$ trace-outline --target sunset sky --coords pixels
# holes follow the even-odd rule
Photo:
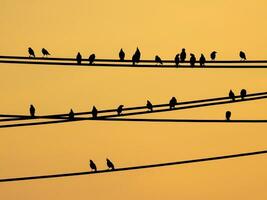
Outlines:
[[[199,57],[202,52],[208,58],[211,51],[217,50],[219,60],[235,59],[239,61],[239,50],[245,51],[248,59],[267,59],[267,0],[216,0],[189,0],[185,1],[171,0],[137,0],[133,1],[113,0],[77,0],[73,1],[53,0],[1,0],[0,11],[1,34],[0,41],[0,55],[28,56],[28,47],[33,47],[37,56],[41,56],[41,48],[45,48],[51,53],[51,57],[75,57],[79,50],[85,59],[94,52],[97,58],[117,58],[120,48],[124,49],[128,60],[138,46],[144,59],[154,59],[154,55],[160,55],[162,59],[171,59],[184,48]],[[0,178],[18,177],[84,171],[89,170],[89,159],[94,160],[99,169],[106,169],[106,157],[110,158],[117,167],[122,167],[175,161],[228,154],[262,150],[267,149],[267,124],[182,123],[111,122],[99,121],[85,121],[79,122],[0,129]],[[60,113],[67,113],[72,108],[74,112],[91,111],[94,104],[98,109],[116,108],[121,104],[128,106],[144,106],[149,99],[153,104],[167,103],[173,95],[180,101],[227,96],[231,88],[237,95],[243,87],[250,93],[267,91],[267,69],[169,69],[121,68],[0,64],[1,114],[28,114],[29,105],[34,104],[37,115]],[[0,200],[42,200],[53,199],[76,200],[91,199],[97,200],[178,199],[188,200],[203,199],[266,200],[267,168],[266,155],[177,166],[85,176],[4,183],[0,183]],[[224,119],[226,110],[232,111],[232,119],[267,119],[266,99],[241,103],[222,105],[212,107],[146,115],[145,118],[202,119]]]

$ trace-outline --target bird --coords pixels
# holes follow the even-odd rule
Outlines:
[[[119,55],[120,61],[124,61],[125,58],[125,54],[122,48],[121,49],[119,53]]]
[[[153,107],[152,103],[148,100],[147,99],[147,104],[146,105],[148,109],[152,112],[153,111]]]
[[[161,59],[157,54],[155,57],[155,62],[161,64],[162,65],[163,64]]]
[[[69,113],[69,114],[68,118],[69,116],[69,120],[73,120],[74,118],[74,113],[72,109],[71,109]]]
[[[211,60],[214,61],[216,57],[217,52],[215,51],[213,51],[210,55]]]
[[[245,96],[246,98],[247,93],[248,92],[244,89],[243,88],[240,92],[241,99],[244,100]]]
[[[241,59],[241,60],[245,61],[246,59],[246,54],[242,51],[240,51],[239,55]]]
[[[132,57],[132,59],[133,65],[134,65],[140,61],[141,55],[139,48],[137,47],[136,51]]]
[[[228,111],[225,113],[226,120],[229,121],[230,121],[231,113],[232,112]]]
[[[34,51],[30,46],[28,49],[29,57],[35,57],[35,55]]]
[[[96,54],[91,54],[89,57],[89,64],[92,65],[94,61],[96,56],[94,55]]]
[[[177,103],[177,99],[174,97],[173,96],[169,102],[170,109],[175,108],[175,106]]]
[[[229,98],[233,100],[231,101],[235,101],[235,95],[233,91],[231,89],[229,93]]]
[[[184,62],[186,58],[186,52],[185,48],[183,48],[181,53],[180,54],[180,58],[181,62]]]
[[[193,67],[195,65],[196,59],[195,55],[191,53],[190,56],[191,56],[190,59],[190,65]]]
[[[117,112],[119,116],[122,112],[124,105],[120,105],[117,109]]]
[[[43,49],[41,50],[44,57],[50,55],[50,54],[45,48],[41,48]]]
[[[113,163],[107,158],[106,161],[106,163],[109,169],[114,170],[115,168]]]
[[[92,113],[93,120],[94,119],[98,118],[97,117],[98,111],[95,106],[93,106]]]
[[[29,112],[30,110],[30,114],[32,118],[35,117],[35,108],[31,103],[30,107]]]
[[[174,59],[174,61],[177,67],[179,64],[180,60],[179,56],[181,55],[179,54],[177,54]]]
[[[199,60],[200,66],[204,66],[206,61],[206,59],[204,55],[202,53],[201,56]]]
[[[80,64],[81,64],[82,58],[81,54],[80,53],[79,51],[76,57],[77,63]]]
[[[95,163],[91,160],[90,161],[90,168],[95,171],[97,171],[97,168]]]

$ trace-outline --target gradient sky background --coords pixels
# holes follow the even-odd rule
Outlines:
[[[54,57],[75,57],[79,50],[85,58],[94,52],[98,58],[117,58],[120,47],[124,49],[129,59],[138,45],[142,53],[142,58],[149,59],[158,54],[164,59],[172,59],[183,47],[199,56],[203,52],[207,57],[213,49],[219,52],[218,59],[239,59],[238,54],[240,50],[246,51],[248,59],[267,59],[267,23],[266,0],[241,0],[164,1],[138,0],[133,1],[113,0],[77,0],[73,1],[53,0],[1,0],[0,13],[1,34],[0,41],[0,55],[28,55],[27,48],[31,46],[39,57],[41,48],[46,47]],[[251,151],[263,150],[267,148],[266,124],[234,124],[178,123],[93,122],[89,121],[61,124],[0,129],[0,178],[27,176],[89,170],[88,160],[93,158],[99,169],[106,169],[105,160],[108,156],[117,167],[121,167],[164,162]],[[172,69],[100,68],[0,64],[1,113],[12,114],[26,114],[31,103],[37,108],[37,114],[67,113],[72,107],[76,112],[90,110],[94,104],[98,109],[115,108],[122,103],[126,106],[144,105],[149,98],[154,103],[166,103],[174,95],[179,101],[226,96],[231,88],[236,94],[244,87],[249,93],[266,91],[267,69]],[[101,199],[126,199],[130,200],[143,199],[181,199],[185,200],[202,199],[217,199],[266,200],[267,164],[266,155],[246,158],[188,165],[89,176],[7,183],[0,183],[0,199],[9,200],[22,199],[33,200],[62,199],[66,200]],[[150,118],[175,118],[222,119],[226,110],[232,110],[232,119],[267,119],[266,100],[252,102],[173,112],[164,114],[151,114]]]

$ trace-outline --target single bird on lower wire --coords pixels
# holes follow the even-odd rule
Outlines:
[[[69,118],[69,120],[74,120],[74,115],[75,115],[72,109],[71,109],[68,116]]]
[[[206,59],[204,55],[202,53],[201,56],[199,60],[200,66],[204,66],[206,62]]]
[[[91,169],[91,170],[96,172],[97,170],[96,164],[91,160],[90,161],[89,165]]]
[[[34,57],[35,59],[35,55],[34,51],[30,46],[28,49],[29,57]]]
[[[31,104],[29,109],[30,113],[30,115],[33,119],[35,116],[35,107]]]
[[[241,59],[241,61],[245,61],[246,59],[246,54],[242,51],[240,51],[239,55]]]
[[[226,120],[229,121],[230,121],[231,116],[231,112],[229,111],[228,110],[225,114]]]
[[[95,54],[91,54],[88,59],[89,61],[89,65],[92,65],[94,63],[96,55],[95,57]]]
[[[210,55],[211,60],[213,61],[217,58],[216,57],[217,52],[215,51],[213,51]]]
[[[76,57],[77,64],[81,64],[82,60],[82,55],[80,53],[79,51]]]
[[[93,119],[96,119],[97,117],[98,111],[96,107],[94,106],[93,105],[92,114]]]
[[[157,54],[155,57],[155,62],[161,65],[163,64],[163,63],[161,59]]]
[[[137,48],[133,56],[132,57],[132,62],[134,66],[137,62],[138,64],[141,58],[141,53],[138,47]]]
[[[112,170],[116,169],[115,168],[113,163],[107,158],[106,161],[107,167]]]
[[[186,58],[186,52],[185,48],[183,48],[180,54],[180,60],[181,62],[185,62]]]
[[[49,55],[51,54],[44,48],[43,47],[41,51],[43,55],[43,57],[45,57]]]
[[[196,62],[196,58],[194,54],[191,53],[190,56],[191,56],[190,59],[190,63],[191,67],[194,67]]]
[[[119,54],[120,61],[124,61],[125,57],[125,54],[122,48],[121,47]]]
[[[174,59],[175,65],[178,66],[179,66],[180,60],[179,56],[180,58],[180,54],[179,53],[177,54],[176,55]]]

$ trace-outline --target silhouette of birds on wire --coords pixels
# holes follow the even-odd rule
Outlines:
[[[243,88],[240,92],[241,99],[244,100],[247,94],[247,91],[244,89]]]
[[[75,115],[72,109],[71,109],[68,116],[69,118],[69,120],[74,120],[74,115]]]
[[[231,112],[229,111],[228,110],[225,114],[226,120],[229,121],[230,121],[231,116]]]
[[[213,51],[210,55],[211,60],[213,61],[217,58],[216,57],[217,52],[215,51]]]
[[[112,170],[116,169],[115,168],[113,163],[107,158],[106,161],[107,167]]]
[[[88,61],[89,59],[89,63],[91,66],[94,62],[96,57],[95,54],[92,54],[90,55]]]
[[[155,62],[161,65],[163,64],[163,63],[161,59],[157,54],[155,57]]]
[[[239,55],[241,59],[241,61],[245,61],[246,59],[246,54],[242,51],[240,51]]]
[[[31,104],[29,109],[30,113],[30,115],[33,119],[35,116],[35,107]]]
[[[97,171],[97,168],[95,163],[91,160],[90,161],[89,165],[92,171]]]
[[[125,53],[121,47],[119,54],[120,61],[124,61],[125,57]]]
[[[35,59],[35,55],[34,51],[30,46],[28,49],[29,57],[34,57]]]
[[[134,65],[139,62],[141,57],[141,53],[138,47],[137,48],[133,56],[132,55],[132,59],[133,65]]]
[[[190,59],[190,63],[191,67],[194,67],[196,62],[196,58],[194,54],[191,53],[190,56],[191,56]]]
[[[206,59],[204,55],[202,53],[199,60],[200,66],[204,66],[206,62]]]
[[[152,103],[148,100],[147,101],[146,107],[152,112],[153,111],[153,107]]]
[[[119,115],[122,113],[124,105],[120,105],[117,109],[118,116]]]
[[[176,108],[175,107],[175,106],[177,103],[177,99],[174,97],[173,96],[169,102],[170,109]]]
[[[43,47],[41,51],[43,55],[43,57],[46,57],[47,56],[51,54],[48,52],[49,51],[44,48]]]
[[[180,60],[181,62],[185,62],[186,58],[186,52],[185,48],[183,48],[180,54]]]
[[[96,119],[97,117],[98,111],[96,107],[94,106],[93,105],[92,114],[93,119]]]
[[[81,64],[82,60],[82,56],[79,51],[76,57],[76,60],[78,64]]]
[[[180,60],[179,56],[180,58],[180,54],[176,54],[175,58],[174,59],[175,65],[178,66],[179,66]]]
[[[235,101],[235,97],[236,98],[234,93],[231,89],[229,92],[229,98],[233,100],[231,101]]]

